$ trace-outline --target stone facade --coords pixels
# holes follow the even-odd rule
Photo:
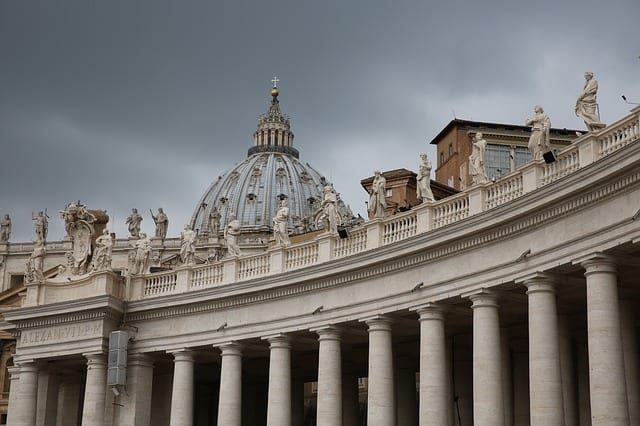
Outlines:
[[[27,283],[20,308],[6,312],[3,327],[17,339],[11,369],[8,425],[44,424],[123,425],[302,425],[315,423],[325,425],[385,425],[627,425],[640,423],[638,331],[640,252],[640,111],[638,107],[628,116],[598,132],[588,133],[561,150],[555,163],[533,161],[501,179],[474,186],[435,202],[421,204],[404,213],[373,219],[351,229],[347,239],[326,232],[306,241],[214,261],[155,270],[148,274],[129,275],[101,270],[60,283],[52,274],[65,242],[48,242],[44,282]],[[107,386],[109,334],[118,329],[129,334],[125,385]],[[10,276],[14,263],[25,259],[27,245],[10,246],[1,251]],[[315,388],[315,398],[305,397],[305,383]],[[116,240],[113,263],[123,262]],[[168,238],[165,249],[176,253],[178,249]],[[208,248],[199,242],[196,258]]]

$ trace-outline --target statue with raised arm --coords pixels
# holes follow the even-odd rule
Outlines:
[[[211,209],[211,210],[209,214],[209,235],[213,237],[217,237],[219,232],[220,224],[220,214],[215,206]]]
[[[598,83],[593,77],[593,72],[584,72],[585,83],[583,89],[577,99],[575,107],[575,115],[583,119],[588,130],[591,131],[598,130],[604,128],[606,125],[600,121],[598,107],[596,99],[598,88]]]
[[[380,171],[375,171],[370,195],[369,210],[371,218],[384,217],[386,205],[386,180]]]
[[[229,221],[226,227],[225,226],[224,236],[226,243],[228,252],[228,256],[240,256],[241,254],[240,248],[238,242],[238,237],[240,233],[240,222],[237,220],[235,212],[231,212],[229,216]]]
[[[34,249],[26,264],[25,279],[27,283],[40,283],[44,282],[44,260],[46,253],[45,243],[41,239],[34,242]]]
[[[163,208],[158,208],[157,215],[154,216],[152,211],[150,210],[152,218],[154,221],[156,227],[155,232],[155,237],[159,238],[164,241],[166,237],[168,228],[168,216],[164,213]]]
[[[152,243],[145,233],[139,233],[139,239],[132,243],[132,245],[135,249],[135,253],[132,271],[133,274],[145,274],[150,272],[152,248]]]
[[[0,223],[0,242],[8,242],[10,238],[12,225],[11,222],[10,215],[5,213],[4,217]]]
[[[543,158],[543,153],[544,153],[550,150],[550,134],[551,122],[541,106],[537,105],[534,109],[535,113],[533,117],[527,119],[526,124],[532,128],[528,146],[530,152],[533,160],[539,160]]]
[[[131,214],[127,217],[126,222],[128,226],[128,230],[131,236],[131,237],[138,238],[140,237],[140,229],[141,223],[143,219],[142,217],[138,212],[136,208],[132,208]]]
[[[417,198],[423,202],[431,202],[435,201],[432,191],[430,187],[430,176],[432,168],[432,164],[428,157],[426,153],[420,155],[422,162],[419,167],[419,170],[417,176]]]
[[[280,202],[280,206],[273,218],[273,233],[276,245],[289,245],[290,241],[288,233],[289,209],[287,200],[283,198]]]
[[[98,271],[111,270],[112,260],[112,252],[114,244],[113,239],[108,230],[105,228],[102,235],[97,238],[95,242],[95,249],[91,265],[91,271]]]
[[[48,230],[48,222],[46,214],[40,210],[37,216],[32,215],[32,220],[35,220],[35,227],[36,239],[39,241],[46,241]]]
[[[481,132],[477,132],[474,136],[472,143],[472,152],[469,158],[469,173],[472,180],[472,185],[486,183],[488,180],[485,171],[485,159],[487,142],[483,139],[483,135]]]
[[[192,230],[190,224],[185,224],[183,230],[180,235],[180,240],[181,244],[180,249],[180,259],[183,265],[191,265],[195,264],[195,252],[196,232]]]
[[[323,191],[324,194],[321,203],[322,213],[320,218],[322,221],[325,232],[331,234],[337,234],[337,228],[340,217],[337,205],[337,195],[332,185],[325,185]]]

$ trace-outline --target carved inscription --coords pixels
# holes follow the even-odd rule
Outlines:
[[[45,343],[53,343],[93,337],[98,337],[102,336],[102,323],[99,321],[96,322],[49,327],[45,329],[31,330],[22,330],[20,342],[21,346],[28,346],[39,345]]]

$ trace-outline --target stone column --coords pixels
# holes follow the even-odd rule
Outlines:
[[[602,256],[595,256],[581,263],[585,270],[587,298],[587,318],[591,415],[593,425],[627,426],[629,422],[629,417],[620,322],[616,268],[615,263],[609,258]]]
[[[367,424],[371,426],[386,426],[395,425],[396,417],[394,389],[394,372],[392,348],[392,337],[391,320],[384,316],[378,316],[364,321],[368,324],[369,340],[368,387],[368,401]]]
[[[633,302],[628,300],[620,301],[621,315],[621,328],[624,357],[627,395],[629,410],[629,418],[631,426],[640,424],[640,372],[639,359],[637,330],[635,326],[635,308]]]
[[[315,330],[319,337],[318,385],[317,394],[317,425],[337,426],[342,425],[342,376],[340,331],[334,327],[326,327],[321,329]]]
[[[107,365],[106,356],[101,353],[99,354],[89,354],[85,355],[87,362],[86,384],[85,388],[82,421],[82,426],[101,426],[104,424],[105,410],[105,402],[107,386]]]
[[[37,401],[38,381],[38,367],[35,361],[27,361],[18,364],[20,368],[19,373],[19,385],[17,391],[17,397],[14,403],[13,411],[11,415],[11,426],[35,426],[36,422]]]
[[[269,375],[268,396],[267,419],[267,426],[291,426],[291,359],[290,352],[291,346],[289,337],[284,335],[278,335],[278,336],[266,338],[270,345],[270,356]]]
[[[218,411],[218,425],[241,426],[242,420],[242,348],[240,344],[232,342],[220,346],[221,356],[221,370],[220,387]]]
[[[483,289],[466,296],[472,301],[473,317],[473,410],[474,426],[504,426],[504,405],[502,385],[500,329],[497,298],[496,294],[488,290]]]
[[[419,409],[419,419],[420,425],[447,425],[449,420],[450,402],[447,398],[448,394],[448,385],[445,332],[444,325],[444,310],[439,306],[431,303],[418,309],[420,325],[420,386]]]
[[[506,329],[502,329],[501,332],[502,372],[502,376],[504,404],[505,426],[514,426],[514,397],[512,372],[511,351],[509,337]]]
[[[149,425],[151,421],[151,408],[153,381],[153,361],[151,357],[145,354],[139,353],[128,354],[127,388],[127,392],[121,392],[119,397],[115,402],[119,408],[118,417],[118,424],[123,425]]]
[[[560,363],[558,320],[556,303],[555,284],[550,277],[541,275],[525,280],[523,284],[527,287],[528,303],[529,348],[529,362],[530,410],[531,426],[564,426],[564,418],[562,382]]]
[[[18,404],[19,380],[20,366],[14,365],[7,368],[10,382],[9,386],[9,390],[8,413],[7,424],[13,424],[14,412],[19,409]]]
[[[191,426],[193,422],[194,390],[194,361],[193,352],[188,349],[182,349],[172,352],[174,359],[174,370],[171,403],[170,426]]]

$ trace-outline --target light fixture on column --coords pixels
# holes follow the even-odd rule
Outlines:
[[[640,219],[640,208],[634,215],[632,218],[633,221],[636,221]]]
[[[411,293],[412,291],[412,293],[417,291],[418,290],[425,285],[423,284],[425,283],[421,282],[417,284],[412,288]]]
[[[227,322],[225,322],[219,326],[216,330],[217,332],[221,331],[225,328],[227,327]]]
[[[120,394],[120,393],[116,386],[113,386],[112,385],[111,390],[114,395],[114,396],[118,397]]]
[[[324,309],[323,305],[321,305],[315,309],[312,313],[314,315],[319,313]]]
[[[525,258],[531,254],[531,249],[529,248],[520,255],[516,260],[516,262],[520,262],[524,260]]]

